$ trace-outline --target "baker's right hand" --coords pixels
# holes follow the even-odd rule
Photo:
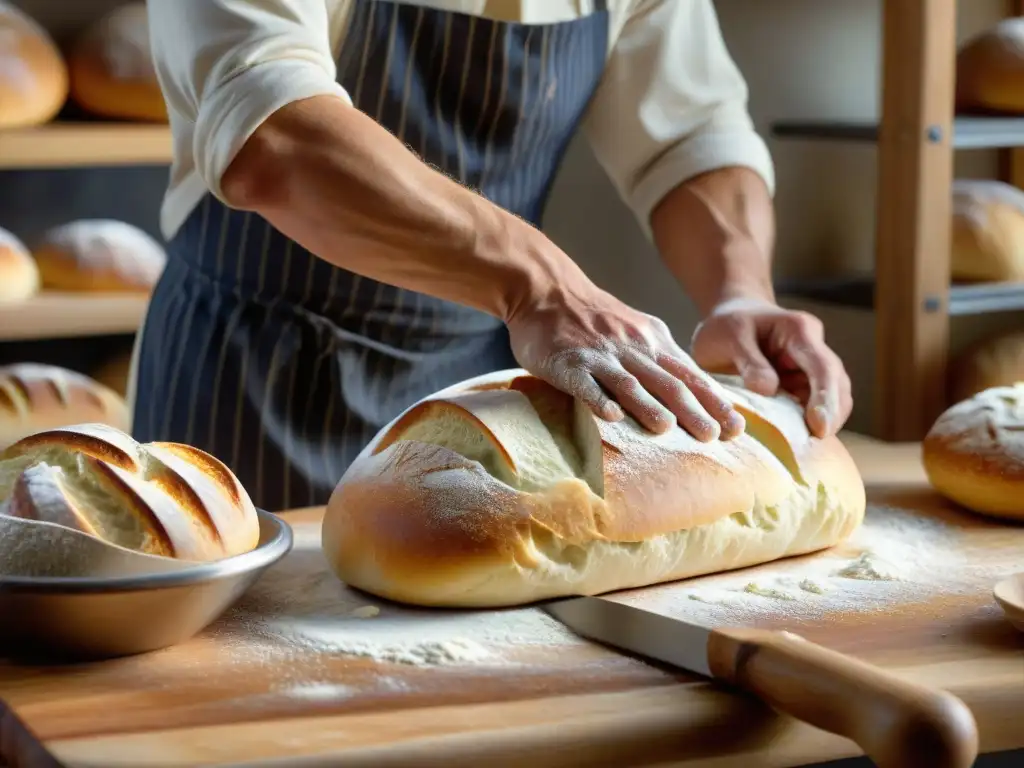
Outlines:
[[[730,439],[742,432],[746,424],[718,383],[706,373],[677,345],[664,321],[631,308],[591,283],[571,288],[560,288],[542,298],[522,303],[507,321],[514,353],[520,365],[534,375],[585,402],[600,417],[613,422],[623,418],[623,409],[654,433],[663,433],[677,423],[699,440]]]

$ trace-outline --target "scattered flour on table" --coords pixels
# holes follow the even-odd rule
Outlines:
[[[784,625],[786,620],[815,619],[834,613],[884,611],[940,595],[973,594],[1013,568],[1003,563],[971,565],[959,550],[959,527],[897,509],[871,506],[864,525],[849,540],[828,551],[751,568],[620,594],[615,599],[668,615],[711,624],[770,621]],[[308,653],[339,654],[419,667],[464,666],[505,667],[516,664],[514,652],[533,646],[577,646],[585,642],[538,608],[487,611],[422,610],[394,605],[348,588],[331,573],[320,550],[319,526],[297,525],[293,552],[265,575],[218,625],[218,632],[240,631],[261,641],[259,652],[269,654]],[[293,694],[316,698],[318,688]]]
[[[969,562],[961,548],[959,526],[894,508],[870,506],[864,524],[846,541],[832,549],[804,557],[792,558],[745,570],[719,574],[623,594],[615,599],[657,612],[710,623],[767,620],[777,624],[781,620],[811,620],[836,613],[881,612],[941,595],[972,594],[989,587],[1000,577],[1015,570],[1004,562],[978,564]]]
[[[549,646],[580,642],[568,629],[536,608],[492,611],[463,611],[417,609],[395,605],[347,587],[333,575],[320,549],[320,526],[295,525],[293,551],[256,583],[216,629],[229,632],[235,627],[263,642],[264,653],[314,652],[362,657],[377,661],[417,666],[481,665],[508,667],[510,651],[529,646]]]

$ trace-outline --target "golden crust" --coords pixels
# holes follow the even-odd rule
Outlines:
[[[47,32],[29,16],[5,2],[0,2],[0,37],[5,41],[0,47],[0,129],[33,126],[46,123],[53,119],[64,105],[68,94],[68,71],[59,50]]]
[[[0,228],[0,304],[22,302],[39,293],[41,280],[37,264],[24,244],[9,232]]]
[[[940,416],[922,442],[922,460],[931,485],[940,493],[952,501],[975,512],[1007,519],[1024,520],[1024,383],[1011,386],[990,388],[952,406]]]
[[[133,225],[116,220],[84,219],[57,226],[44,233],[33,249],[33,255],[44,287],[53,290],[83,292],[116,292],[146,294],[150,292],[161,274],[166,262],[166,254],[162,246],[148,234]]]
[[[608,424],[579,409],[575,418],[591,422],[600,445],[601,490],[585,473],[566,473],[526,492],[525,468],[516,465],[516,452],[530,439],[521,435],[525,415],[504,426],[500,419],[519,408],[511,398],[503,400],[496,417],[477,393],[502,393],[494,378],[445,392],[410,409],[385,430],[351,466],[329,501],[323,532],[324,551],[340,577],[350,584],[394,600],[429,605],[466,606],[508,605],[579,592],[607,591],[697,574],[672,556],[672,547],[688,552],[695,546],[681,534],[721,528],[720,549],[730,551],[728,525],[740,526],[736,555],[715,559],[696,552],[692,564],[699,572],[728,569],[827,546],[849,535],[862,518],[865,505],[864,485],[851,458],[837,439],[815,440],[808,434],[799,408],[790,402],[729,390],[748,419],[748,432],[732,441],[701,444],[681,431],[659,439],[631,423]],[[414,425],[462,413],[458,425],[481,431],[505,465],[487,467],[447,446],[418,440]],[[505,376],[505,393],[526,393],[547,427],[573,413],[571,399],[536,379],[513,375]],[[837,510],[834,521],[804,528],[801,517],[830,513],[821,506],[822,493]],[[775,540],[756,529],[758,525],[781,531]],[[752,515],[765,517],[754,524],[732,521]],[[610,564],[603,575],[592,565],[603,559]]]
[[[1024,58],[1021,51],[1024,40],[1024,19],[1010,18],[1001,21],[965,43],[958,52],[956,71],[956,104],[959,111],[1018,113],[1024,111]]]
[[[123,398],[108,388],[78,373],[55,366],[23,363],[0,367],[0,450],[34,433],[78,423],[101,423],[122,430],[129,429],[129,413]]]
[[[119,119],[164,123],[168,122],[168,112],[152,62],[148,33],[148,20],[144,3],[132,2],[117,8],[88,28],[74,46],[68,60],[71,98],[82,108],[97,116]]]
[[[247,552],[258,544],[259,526],[254,507],[233,473],[212,456],[190,446],[168,443],[138,444],[126,434],[103,425],[85,424],[33,434],[0,453],[0,478],[11,484],[10,492],[0,488],[0,501],[10,497],[7,514],[70,526],[114,543],[148,554],[190,560],[208,561]],[[31,480],[40,493],[28,493]]]

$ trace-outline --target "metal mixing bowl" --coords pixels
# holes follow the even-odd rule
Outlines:
[[[265,570],[285,556],[293,545],[292,529],[280,518],[259,510],[260,538],[257,547],[248,553],[175,571],[113,578],[0,577],[0,654],[18,656],[27,655],[76,660],[117,657],[158,650],[187,640],[212,623],[244,593]]]

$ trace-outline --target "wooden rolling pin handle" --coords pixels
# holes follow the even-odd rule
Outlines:
[[[948,692],[931,689],[896,678],[869,664],[819,646],[790,633],[751,629],[723,629],[712,632],[708,645],[708,660],[714,677],[753,694],[777,710],[816,727],[854,741],[881,768],[971,768],[978,754],[978,733],[973,715],[962,701]]]
[[[55,759],[21,721],[7,704],[0,699],[0,766],[7,768],[63,768],[62,764]]]

